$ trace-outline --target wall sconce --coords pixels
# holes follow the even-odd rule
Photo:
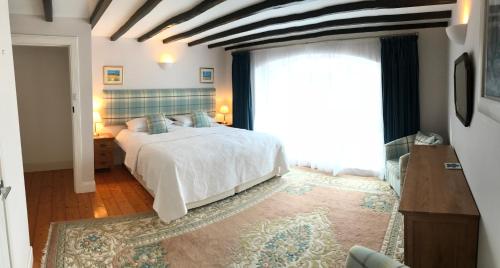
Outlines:
[[[169,54],[162,54],[158,63],[158,64],[162,69],[166,69],[168,67],[172,66],[174,62],[174,58]]]
[[[468,23],[471,11],[471,4],[472,0],[462,0],[458,11],[459,15],[459,24],[453,25],[446,28],[446,32],[450,40],[455,43],[461,45],[465,44],[467,32]]]
[[[456,24],[458,25],[453,25],[446,28],[446,32],[450,40],[455,43],[461,45],[465,44],[467,32],[467,24]]]

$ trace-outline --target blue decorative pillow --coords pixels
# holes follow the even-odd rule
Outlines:
[[[163,114],[152,114],[154,115],[149,115],[147,116],[147,120],[148,130],[150,134],[157,134],[164,133],[168,132],[167,125],[167,121]]]
[[[194,127],[199,128],[208,127],[212,126],[211,125],[210,117],[207,114],[206,112],[194,112],[192,115],[193,123]]]

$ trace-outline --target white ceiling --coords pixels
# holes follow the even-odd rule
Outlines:
[[[269,10],[213,29],[179,42],[189,42],[205,36],[267,18],[308,11],[335,4],[361,1],[359,0],[308,0],[301,3],[292,4],[285,7]],[[169,18],[187,10],[202,1],[200,0],[163,0],[145,17],[130,29],[122,38],[137,38]],[[114,0],[91,32],[93,36],[100,36],[109,37],[124,24],[135,11],[143,4],[146,0]],[[370,10],[337,14],[301,21],[271,26],[218,40],[219,41],[262,31],[320,22],[327,20],[353,17],[388,14],[421,12],[449,10],[455,5],[440,5],[436,6],[383,10]],[[227,0],[189,21],[166,30],[155,36],[154,39],[162,39],[171,35],[180,33],[242,8],[263,0]],[[98,0],[53,0],[54,17],[89,18]],[[10,14],[19,14],[43,16],[42,0],[9,0]]]

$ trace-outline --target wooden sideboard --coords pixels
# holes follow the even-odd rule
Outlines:
[[[440,145],[436,146],[423,146],[415,145],[412,150],[408,164],[406,176],[402,192],[399,210],[404,216],[404,232],[405,264],[413,268],[423,267],[428,268],[436,267],[443,268],[476,267],[477,256],[478,233],[480,214],[462,170],[447,170],[444,166],[444,162],[459,162],[454,150],[451,146]]]

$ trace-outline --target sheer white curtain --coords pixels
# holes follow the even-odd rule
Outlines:
[[[266,132],[275,135],[283,141],[288,158],[292,164],[307,166],[336,174],[341,173],[382,176],[384,166],[384,152],[380,52],[380,45],[377,39],[337,41],[261,50],[252,53],[252,69],[255,110],[254,127],[256,131]]]

